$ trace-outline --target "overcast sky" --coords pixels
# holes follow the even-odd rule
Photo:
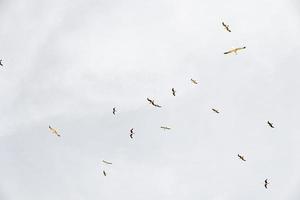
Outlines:
[[[117,199],[144,200],[162,199],[167,200],[198,199],[217,200],[251,200],[256,199],[283,200],[300,200],[300,133],[297,128],[300,108],[299,80],[300,46],[300,3],[295,0],[150,0],[54,0],[50,1],[30,0],[0,0],[0,58],[4,66],[0,70],[0,200],[113,200]],[[241,46],[248,47],[237,55],[223,55],[224,51]],[[48,125],[57,128],[61,135],[60,139],[49,132]],[[154,99],[163,108],[155,108],[147,102],[146,97]],[[226,32],[221,24],[222,20],[231,26],[232,33]],[[267,177],[270,181],[269,190],[264,189],[264,181]],[[133,127],[135,132],[134,139],[130,140],[129,131]],[[243,154],[248,161],[239,161],[237,154]],[[172,127],[168,132],[159,128],[164,125]],[[177,90],[177,96],[173,97],[171,91],[172,86]],[[113,163],[110,167],[102,163],[103,159]],[[268,120],[274,123],[274,130],[267,125]],[[191,83],[190,78],[198,81],[198,86]],[[116,116],[112,114],[113,106],[117,108]],[[213,113],[212,108],[219,109],[219,114]],[[108,173],[103,177],[102,170]]]

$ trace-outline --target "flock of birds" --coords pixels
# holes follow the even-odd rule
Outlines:
[[[237,56],[237,52],[242,50],[246,49],[245,45],[244,47],[234,48],[223,53],[225,54],[229,54],[233,53]],[[159,108],[163,107],[162,106],[156,103],[153,99],[147,98],[147,101],[153,106]],[[49,128],[52,133],[58,137],[62,137],[61,136],[58,132],[58,130],[54,128],[49,125]],[[134,131],[134,128],[131,128],[129,131],[129,136],[132,140],[134,137],[133,137],[135,133]],[[228,25],[223,22],[222,23],[223,26],[227,32],[231,32],[231,30]],[[246,162],[245,156],[238,154],[238,159],[242,160],[242,161]],[[264,182],[264,186],[267,190],[269,183],[268,179],[265,179]],[[166,130],[170,130],[171,128],[167,126],[162,126],[159,128]],[[117,110],[116,107],[113,107],[112,112],[113,115],[116,115]],[[267,124],[272,128],[274,128],[274,124],[269,121],[267,121]],[[112,165],[112,163],[104,160],[102,160],[103,163],[107,165]],[[176,96],[176,91],[173,87],[171,90],[173,96]],[[218,109],[212,108],[212,111],[218,114],[219,113],[220,113]],[[192,84],[197,84],[199,83],[195,80],[191,78],[190,81],[191,79]],[[107,174],[105,170],[102,171],[104,176],[107,176]],[[3,66],[2,64],[2,60],[0,60],[0,65]]]

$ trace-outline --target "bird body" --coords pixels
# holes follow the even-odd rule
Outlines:
[[[191,78],[192,83],[197,84],[199,83],[195,80],[193,79],[192,79]]]
[[[172,88],[172,92],[173,96],[176,96],[176,92],[174,88]]]
[[[234,48],[226,52],[223,53],[226,54],[235,53],[237,56],[237,52],[241,50],[246,49],[245,45],[244,47]]]
[[[265,179],[264,184],[264,186],[267,190],[268,187],[268,183],[269,185],[268,179]]]
[[[219,111],[213,108],[212,110],[217,113],[219,113]]]
[[[52,133],[59,137],[60,137],[60,133],[59,135],[57,130],[53,128],[49,125],[49,128]]]
[[[274,128],[273,123],[272,123],[269,121],[267,121],[268,125],[272,128]]]
[[[105,171],[103,169],[103,175],[106,176],[107,175]]]
[[[170,130],[172,128],[165,126],[161,126],[162,129],[166,130]]]
[[[229,30],[229,25],[228,25],[223,22],[222,23],[222,24],[224,27],[228,32],[231,32],[230,28]]]
[[[246,161],[244,157],[239,154],[238,155],[239,159],[243,160],[241,161]]]

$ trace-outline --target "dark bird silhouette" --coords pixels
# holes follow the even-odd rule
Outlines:
[[[103,160],[102,161],[103,163],[111,165],[113,163]]]
[[[265,179],[264,184],[264,186],[267,190],[268,187],[268,183],[269,185],[268,179]]]
[[[161,126],[162,129],[166,130],[170,130],[172,128],[165,126]]]
[[[149,103],[156,107],[159,107],[160,109],[161,106],[155,103],[154,100],[152,100],[148,98],[146,99],[150,102]]]
[[[52,133],[59,137],[60,137],[60,133],[59,135],[57,130],[53,128],[49,125],[49,128]]]
[[[103,169],[103,175],[106,176],[107,175],[105,171]]]
[[[213,108],[212,110],[217,113],[219,113],[219,111]]]
[[[222,23],[222,24],[224,27],[228,32],[231,32],[230,28],[229,30],[229,25],[228,25],[223,22]]]
[[[196,80],[192,79],[191,80],[193,84],[198,84],[198,82]]]
[[[112,111],[112,112],[115,116],[116,110],[115,106]]]
[[[0,61],[0,66],[3,66],[2,62],[2,58]]]
[[[172,92],[173,96],[176,96],[176,92],[174,88],[172,88]]]
[[[135,134],[133,131],[133,129],[134,128],[130,129],[130,138],[133,139],[133,135]]]
[[[274,128],[273,123],[272,123],[269,121],[267,121],[268,125],[272,128]]]
[[[236,48],[230,50],[226,52],[223,53],[226,54],[235,53],[237,56],[237,52],[241,50],[246,49],[245,45],[244,47]]]
[[[246,161],[244,157],[239,154],[238,155],[239,159],[243,160],[241,161]]]

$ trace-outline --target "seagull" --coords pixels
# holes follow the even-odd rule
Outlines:
[[[199,83],[195,80],[193,79],[192,79],[191,78],[192,83],[197,84]]]
[[[103,173],[105,177],[106,175],[106,173],[103,169]]]
[[[245,45],[244,47],[236,48],[230,50],[226,52],[223,53],[226,54],[235,53],[237,56],[237,52],[241,50],[246,49]]]
[[[268,125],[272,128],[274,128],[273,123],[272,123],[269,121],[267,121]]]
[[[269,183],[268,180],[269,179],[265,179],[264,183],[264,187],[267,189],[269,187],[267,187]]]
[[[217,113],[219,113],[219,111],[213,108],[212,110]]]
[[[176,96],[176,92],[174,88],[172,88],[172,92],[173,96]]]
[[[2,62],[2,58],[0,61],[0,66],[3,66]]]
[[[116,110],[116,108],[114,107],[112,112],[115,116]]]
[[[161,126],[162,129],[166,130],[170,130],[172,128],[165,126]]]
[[[133,134],[136,134],[133,132],[133,128],[131,129],[130,130],[130,138],[133,139]]]
[[[60,137],[60,133],[59,135],[57,130],[53,128],[49,125],[49,128],[51,132],[59,137]]]
[[[156,107],[159,107],[160,109],[161,106],[157,104],[154,103],[154,100],[152,100],[148,98],[146,99],[150,102],[149,103]]]
[[[238,156],[241,160],[246,161],[244,157],[239,154],[238,155]]]
[[[110,164],[111,165],[113,163],[103,160],[101,161],[106,164]]]
[[[223,21],[222,24],[224,27],[228,32],[231,32],[230,28],[229,30],[229,25],[226,25]]]

